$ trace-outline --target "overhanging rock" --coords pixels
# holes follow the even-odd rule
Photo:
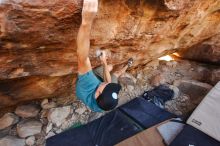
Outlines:
[[[0,98],[1,100],[0,107],[9,106],[21,101],[51,97],[66,96],[73,92],[75,75],[77,70],[76,49],[76,37],[81,20],[81,16],[82,0],[46,0],[48,1],[40,0],[35,1],[29,0],[2,0],[0,7]],[[99,0],[99,11],[96,19],[94,23],[91,35],[91,50],[90,57],[94,67],[100,64],[95,56],[97,48],[108,50],[108,54],[111,58],[110,62],[113,64],[119,64],[132,57],[136,60],[135,65],[142,64],[169,53],[177,51],[178,49],[189,48],[219,34],[220,30],[220,1],[212,0],[201,0],[187,1],[181,9],[172,10],[161,0],[122,0],[118,1],[108,0]]]

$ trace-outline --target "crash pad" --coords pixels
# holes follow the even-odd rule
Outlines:
[[[144,130],[145,129],[157,124],[161,122],[169,119],[176,116],[167,112],[153,104],[147,101],[143,98],[139,97],[122,106],[100,118],[93,121],[85,125],[76,128],[70,129],[60,134],[54,136],[46,140],[46,146],[111,146],[116,144]]]

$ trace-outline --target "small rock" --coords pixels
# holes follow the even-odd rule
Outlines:
[[[48,123],[48,122],[47,118],[41,118],[40,121],[43,125],[47,125]]]
[[[80,115],[84,113],[86,111],[86,107],[83,106],[83,107],[77,109],[74,111]]]
[[[179,98],[180,102],[185,102],[190,99],[189,98],[187,95],[186,95],[182,95],[180,99]]]
[[[17,132],[19,136],[19,137],[24,138],[29,137],[27,136],[32,136],[36,134],[39,134],[41,131],[42,127],[42,123],[38,121],[34,120],[25,120],[17,124]]]
[[[155,60],[153,60],[146,65],[146,69],[152,69],[156,70],[157,69],[159,65],[159,61],[161,60],[157,59]],[[146,73],[146,72],[145,71],[145,73]]]
[[[130,85],[127,86],[128,91],[132,92],[134,90],[134,86]]]
[[[178,63],[175,61],[169,61],[171,62],[167,62],[167,65],[171,67],[176,68],[176,67]]]
[[[63,107],[50,109],[50,110],[47,117],[48,119],[48,121],[52,122],[54,124],[58,127],[61,126],[61,125],[65,120],[68,116],[70,114],[71,110],[70,106],[66,106],[68,107]]]
[[[126,85],[130,85],[134,86],[137,81],[138,80],[134,78],[136,77],[134,77],[130,74],[128,73],[123,74],[121,77],[120,75],[119,81],[120,83]]]
[[[179,110],[177,110],[176,112],[175,110],[175,114],[179,116],[183,115],[183,113]]]
[[[42,110],[43,109],[50,109],[56,107],[56,103],[52,101],[53,102],[49,102],[48,99],[44,99],[41,103]]]
[[[45,138],[47,139],[55,135],[55,133],[53,132],[49,132],[47,136]]]
[[[165,77],[164,79],[163,75],[159,74],[157,75],[155,75],[155,76],[151,78],[150,83],[152,86],[158,86],[162,84],[165,84],[166,82]]]
[[[143,79],[143,74],[142,73],[138,73],[136,78],[139,79]]]
[[[14,115],[16,114],[11,113],[7,113],[2,117],[0,119],[0,130],[2,130],[12,125],[16,124],[19,120],[18,116]]]
[[[0,146],[25,146],[25,140],[23,139],[19,139],[15,137],[9,136],[7,136],[1,139],[0,140]]]
[[[42,110],[40,114],[40,118],[44,118],[47,117],[48,113],[48,110]]]
[[[25,142],[26,142],[26,145],[31,146],[33,146],[35,143],[35,139],[36,141],[35,136],[31,136],[27,138]]]
[[[9,135],[11,128],[9,127],[7,128],[6,128],[2,130],[0,130],[0,138],[2,138],[8,135]]]
[[[187,0],[183,0],[185,1],[181,0],[165,0],[165,5],[171,10],[180,10],[184,8],[187,4],[188,3],[191,1]]]
[[[104,115],[103,111],[102,113],[96,112],[94,112],[90,114],[89,117],[88,122],[91,122],[99,118]]]
[[[53,124],[52,123],[48,123],[47,127],[46,128],[46,133],[49,133],[53,127]]]
[[[78,117],[77,115],[73,114],[70,120],[73,122],[77,121]]]
[[[40,107],[38,105],[34,104],[29,104],[27,105],[22,105],[17,107],[15,113],[19,116],[23,118],[27,118],[36,117],[38,114],[40,110]]]
[[[43,108],[43,104],[44,105],[49,103],[49,100],[48,99],[44,99],[41,103],[41,107]]]
[[[58,134],[62,132],[62,130],[61,129],[57,129],[56,132],[56,134]]]
[[[179,78],[183,77],[183,75],[179,73],[175,73],[175,76]]]
[[[169,61],[165,64],[168,66],[172,67],[172,63],[173,62]]]
[[[191,67],[190,71],[194,71],[196,69],[192,68]]]

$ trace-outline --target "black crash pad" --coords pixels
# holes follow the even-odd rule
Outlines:
[[[175,116],[161,109],[152,103],[148,102],[144,99],[139,97],[122,106],[100,118],[80,127],[74,128],[75,129],[70,129],[60,134],[54,136],[46,140],[46,146],[111,146],[116,144],[142,131],[143,129],[148,128],[163,121],[167,120]]]
[[[220,146],[220,142],[216,140],[202,132],[195,128],[189,125],[185,125],[183,130],[181,131],[170,145],[171,146]]]

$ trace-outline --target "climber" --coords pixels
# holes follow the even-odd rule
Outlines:
[[[90,41],[90,34],[93,21],[98,10],[98,0],[84,0],[82,14],[82,22],[78,33],[77,40],[77,45],[78,67],[78,77],[76,85],[76,96],[92,110],[96,112],[108,111],[113,109],[117,106],[118,102],[118,95],[121,88],[120,84],[117,83],[117,78],[126,71],[127,68],[132,64],[132,60],[129,60],[129,62],[122,70],[115,73],[111,75],[110,73],[112,66],[107,64],[105,51],[101,53],[100,57],[103,67],[99,68],[93,72],[91,64],[89,57]],[[103,77],[104,82],[101,82],[94,73],[95,72],[100,73],[100,70],[104,75],[104,79]]]

